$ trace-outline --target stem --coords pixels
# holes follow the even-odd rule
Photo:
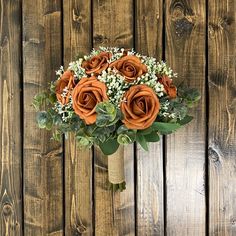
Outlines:
[[[117,151],[113,154],[108,156],[108,172],[109,184],[109,188],[114,191],[114,192],[118,190],[121,191],[125,190],[126,186],[125,180],[124,169],[124,147],[122,146],[120,146]]]

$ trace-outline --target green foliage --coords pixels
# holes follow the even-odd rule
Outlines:
[[[110,126],[114,124],[121,118],[121,114],[120,110],[119,110],[112,104],[107,101],[99,103],[98,103],[96,107],[97,118],[96,119],[96,124],[99,128],[100,127]]]
[[[144,136],[146,141],[149,142],[158,142],[160,139],[160,137],[156,131],[152,131],[152,132]]]
[[[52,139],[56,141],[61,141],[62,134],[59,130],[55,130],[53,133]]]
[[[192,121],[193,117],[188,115],[187,115],[181,120],[176,121],[182,126],[187,124]]]
[[[50,86],[50,91],[43,92],[38,94],[34,96],[32,104],[33,106],[36,110],[37,111],[39,111],[42,105],[46,105],[47,106],[51,104],[53,104],[57,101],[56,97],[54,90],[55,92],[55,86],[53,82]]]
[[[118,135],[117,140],[119,144],[123,144],[124,145],[129,144],[134,142],[136,138],[136,130],[132,130],[126,129],[128,128],[123,125],[122,125],[117,129],[117,133]]]
[[[145,136],[140,133],[137,133],[136,140],[145,151],[148,151],[148,147],[147,140],[146,141]]]
[[[52,127],[53,123],[52,118],[49,113],[48,113],[45,111],[41,111],[40,113],[39,111],[36,117],[39,128],[44,128],[48,130],[50,130]]]
[[[32,104],[37,111],[39,111],[39,110],[42,105],[46,100],[48,96],[46,93],[40,93],[34,96]]]
[[[119,144],[116,139],[109,139],[104,142],[101,142],[99,145],[100,148],[102,152],[106,155],[110,155],[114,153],[115,153],[119,146]]]
[[[169,134],[175,131],[179,128],[181,127],[181,125],[177,123],[170,123],[158,122],[154,122],[151,127],[153,131],[157,131],[161,134]]]
[[[201,96],[198,90],[194,88],[188,88],[184,86],[182,86],[178,88],[178,96],[182,98],[186,105],[190,108],[194,107],[197,103],[200,100]]]
[[[76,135],[76,139],[78,143],[79,147],[88,147],[92,146],[92,140],[88,137],[86,136]]]

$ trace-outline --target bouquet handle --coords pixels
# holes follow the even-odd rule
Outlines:
[[[126,187],[125,179],[124,166],[124,146],[119,146],[118,150],[113,154],[108,156],[108,177],[110,185],[110,187],[113,191],[117,191],[118,190],[123,191]]]

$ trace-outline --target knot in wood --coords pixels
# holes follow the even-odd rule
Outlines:
[[[102,35],[98,35],[98,34],[94,36],[94,40],[95,44],[101,44],[107,42],[108,42],[108,38]]]
[[[79,15],[75,13],[75,9],[73,9],[72,15],[73,13],[72,17],[74,22],[81,23],[83,19],[83,18],[79,13]]]
[[[13,211],[12,205],[9,203],[5,203],[3,206],[3,214],[4,216],[8,216],[12,215]]]
[[[184,18],[176,20],[174,24],[175,26],[175,30],[176,34],[180,37],[187,33],[190,33],[192,31],[193,27],[193,23],[191,22],[186,18]]]
[[[82,224],[77,226],[76,227],[77,232],[81,234],[86,232],[87,228],[86,230],[86,227]]]
[[[234,225],[232,226],[236,225],[236,219],[233,218],[231,221],[231,225]]]
[[[219,155],[216,151],[216,150],[211,147],[209,147],[208,152],[209,157],[212,162],[215,163],[219,163]]]

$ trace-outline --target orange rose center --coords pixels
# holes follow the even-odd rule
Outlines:
[[[95,95],[92,93],[82,93],[80,97],[79,95],[79,104],[83,107],[87,109],[93,109],[96,105],[97,102],[96,99]]]
[[[148,111],[149,110],[148,105],[149,104],[147,100],[149,98],[145,98],[141,97],[133,101],[131,105],[133,109],[134,114],[138,116],[146,114]]]

